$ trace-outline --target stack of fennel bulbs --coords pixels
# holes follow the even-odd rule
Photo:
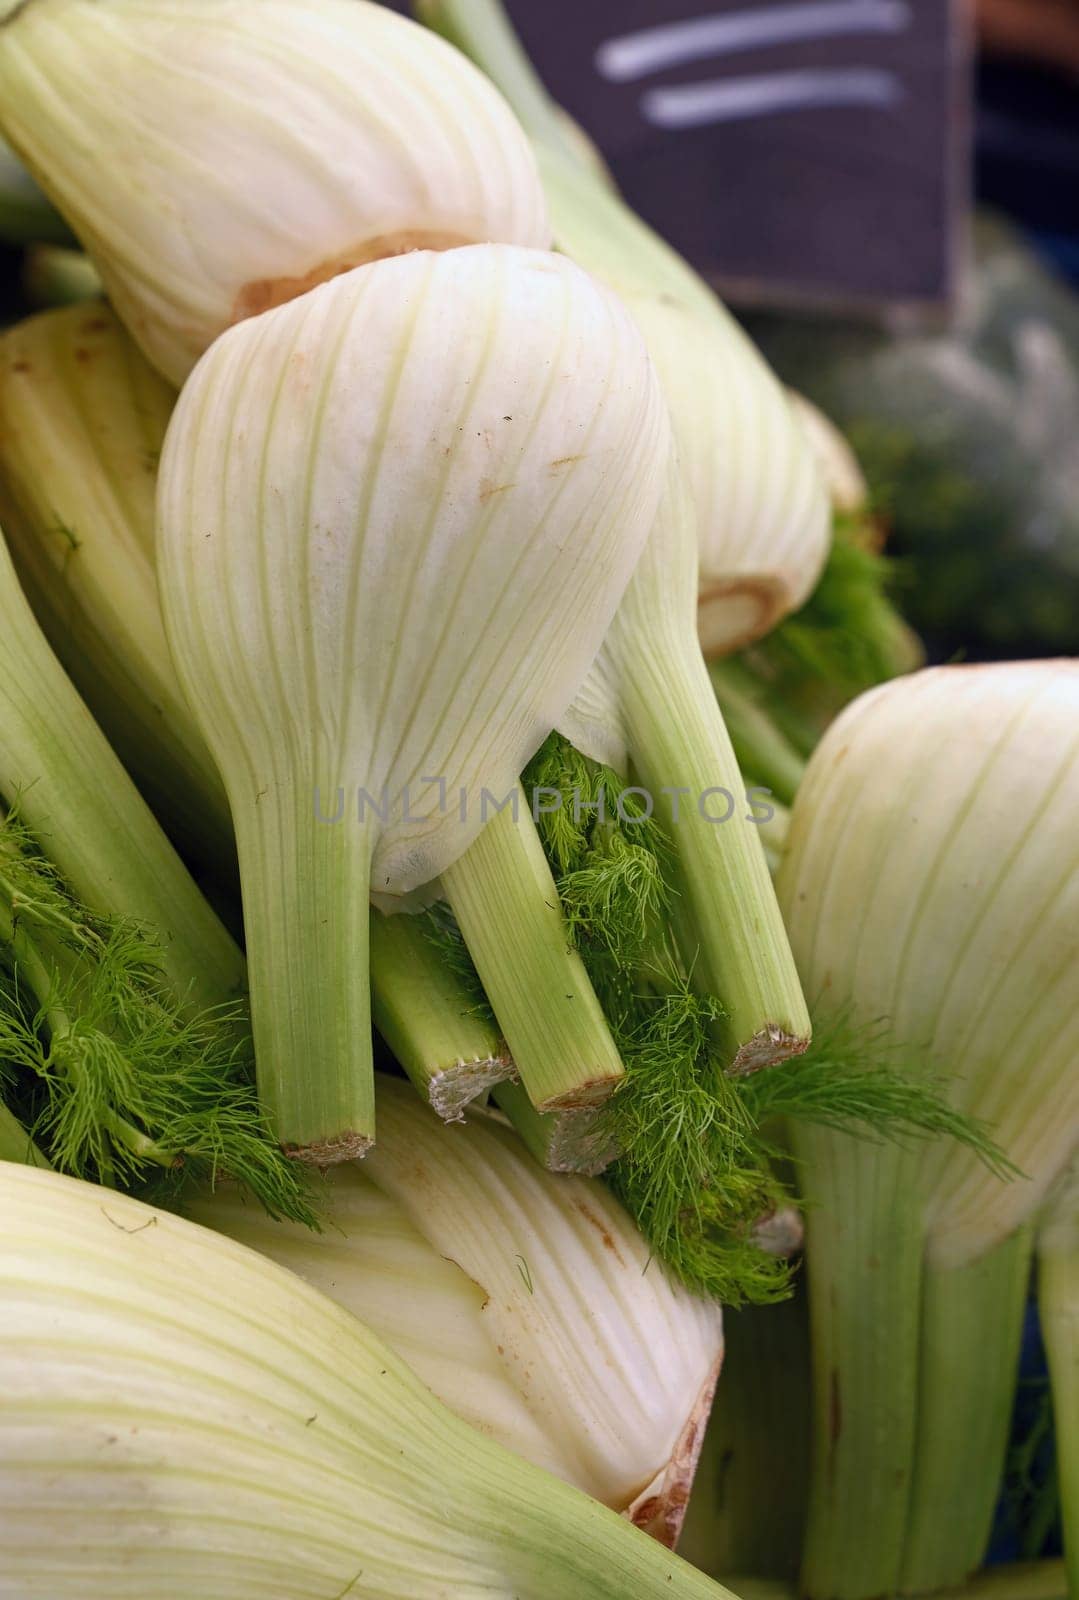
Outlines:
[[[474,239],[532,248],[549,242],[544,199],[527,141],[498,95],[463,58],[425,31],[366,2],[274,0],[272,7],[208,1],[193,9],[128,0],[113,7],[104,30],[96,6],[48,3],[35,14],[13,12],[0,39],[5,128],[93,254],[114,304],[152,361],[177,383],[221,330],[259,311],[304,303],[357,264],[458,257]],[[459,658],[435,659],[439,682],[459,681],[455,714],[481,730],[492,721],[497,622],[541,651],[527,706],[514,697],[530,666],[520,652],[514,675],[502,668],[503,764],[479,749],[467,774],[438,747],[430,721],[403,732],[402,764],[388,768],[390,725],[371,768],[342,753],[337,770],[304,770],[306,797],[348,793],[350,814],[365,791],[383,824],[418,806],[414,859],[385,871],[379,898],[390,905],[442,872],[533,1105],[583,1112],[610,1093],[623,1073],[610,1031],[568,942],[549,873],[529,829],[495,822],[473,854],[489,787],[491,808],[507,805],[506,786],[572,697],[600,643],[650,524],[667,454],[659,394],[630,338],[604,317],[613,300],[593,291],[590,358],[583,287],[577,323],[559,324],[553,287],[548,317],[516,305],[529,338],[512,347],[488,304],[494,352],[460,310],[454,349],[433,349],[440,319],[433,315],[412,348],[413,382],[431,361],[458,375],[463,393],[488,361],[467,432],[449,393],[438,391],[455,452],[443,481],[413,433],[414,464],[371,505],[371,558],[363,569],[364,593],[396,561],[403,584],[426,543],[427,600],[437,599]],[[323,1013],[322,1043],[310,1050],[312,1092],[296,1105],[287,1073],[263,1048],[262,1093],[283,1144],[314,1159],[353,1153],[372,1137],[370,1075],[362,1042],[367,1006],[362,991],[350,1019],[329,1016],[346,989],[301,938],[323,987],[312,986],[311,1017]],[[454,538],[467,505],[474,539],[493,529],[484,566],[470,569],[464,589],[438,566],[437,545]],[[365,429],[368,469],[406,413],[407,384],[396,400],[392,383],[382,392],[383,418],[330,418],[328,425]],[[503,523],[559,561],[564,590],[513,564],[514,544],[497,536]],[[79,93],[88,64],[126,85],[122,108]],[[305,463],[299,435],[278,436],[280,470],[294,474],[299,519]],[[69,78],[81,134],[76,151],[50,92]],[[408,285],[401,281],[397,322],[378,329],[402,354],[410,343]],[[254,952],[255,1030],[271,1038],[262,959]],[[341,958],[364,970],[366,938],[354,913]],[[464,1089],[444,1097],[450,1112],[487,1084],[466,1059]],[[403,678],[379,712],[402,727],[408,690]],[[280,707],[274,749],[283,755],[295,706]],[[262,929],[257,878],[246,873],[251,927]],[[584,419],[606,383],[607,404],[585,444]],[[276,785],[244,774],[244,808]],[[85,167],[109,188],[87,212]],[[409,624],[414,642],[430,638],[419,596]],[[221,79],[209,118],[201,71]],[[440,499],[443,520],[432,530],[418,511]],[[452,606],[469,604],[469,634],[452,624]],[[189,260],[192,217],[207,244]],[[395,632],[388,644],[399,665],[409,653]],[[411,544],[395,542],[393,516],[410,529]],[[534,520],[542,492],[559,514]],[[532,596],[527,628],[516,610],[526,590]],[[243,857],[253,833],[235,817]],[[515,454],[531,436],[535,452],[526,465]],[[309,623],[299,610],[290,627],[297,640]],[[510,969],[505,949],[516,934],[520,953]],[[418,843],[428,823],[442,843]],[[467,744],[465,722],[445,736]],[[271,420],[262,394],[247,401]],[[266,123],[251,105],[275,105]],[[349,827],[329,835],[341,851]],[[204,685],[193,693],[199,722]],[[294,815],[303,831],[313,808]],[[362,817],[349,844],[360,849]],[[459,803],[469,814],[453,829]]]
[[[471,1386],[448,1374],[419,1327],[378,1285],[354,1302],[472,1417],[620,1511],[674,1537],[716,1352],[716,1313],[667,1284],[649,1250],[668,1255],[683,1282],[766,1301],[785,1291],[784,1266],[760,1251],[761,1223],[784,1199],[765,1122],[812,1106],[832,1124],[873,1120],[882,1078],[822,1051],[798,1060],[810,1023],[756,832],[678,826],[673,804],[646,823],[493,817],[442,800],[511,794],[526,763],[593,800],[633,776],[658,789],[742,785],[697,644],[699,547],[705,527],[729,540],[706,579],[705,642],[728,650],[799,603],[818,575],[829,538],[825,488],[787,398],[709,297],[650,239],[641,279],[622,276],[644,234],[623,209],[610,214],[615,262],[593,256],[583,167],[547,180],[580,244],[556,256],[530,146],[495,91],[443,43],[361,0],[32,0],[0,25],[0,121],[95,258],[113,304],[12,336],[3,378],[0,476],[21,570],[58,647],[191,854],[227,873],[232,824],[239,841],[261,1113],[252,1106],[245,1048],[231,1082],[274,1182],[260,1197],[297,1221],[321,1214],[322,1239],[274,1229],[220,1180],[247,1177],[238,1140],[205,1163],[219,1193],[190,1203],[339,1285],[337,1218],[372,1217],[357,1241],[373,1253],[383,1224],[398,1274],[410,1263],[453,1296]],[[74,1192],[46,1174],[11,1282],[32,1342],[59,1305],[98,1356],[14,1357],[21,1418],[31,1419],[35,1383],[58,1403],[41,1420],[38,1458],[71,1462],[74,1501],[118,1482],[132,1497],[107,1509],[127,1566],[87,1534],[84,1503],[6,1563],[42,1593],[171,1593],[179,1576],[194,1593],[371,1594],[714,1594],[626,1528],[455,1430],[416,1388],[377,1384],[398,1369],[348,1323],[280,1274],[98,1190],[74,1272],[60,1236],[77,1233],[74,1200],[50,1235],[43,1195]],[[523,1085],[498,1091],[533,1152],[550,1161],[610,1095],[614,1187],[646,1226],[644,1243],[593,1188],[548,1267],[535,1237],[543,1193],[572,1208],[581,1191],[528,1168],[500,1122],[411,1133],[399,1090],[389,1092],[385,1144],[376,1135],[367,988],[370,888],[395,914],[371,946],[376,1018],[425,1096],[449,1115],[515,1065]],[[97,1095],[99,1055],[65,1074],[83,1126],[180,1177],[203,1147],[129,1117],[118,1070]],[[424,1200],[460,1137],[479,1194],[508,1161],[529,1219],[498,1198],[479,1229],[459,1199],[450,1218]],[[5,1146],[125,1186],[133,1174],[59,1139],[30,1094]],[[486,1328],[508,1304],[545,1350],[512,1393]],[[730,374],[729,404],[711,376],[707,425],[693,433],[688,357],[696,331]],[[130,398],[121,447],[98,426],[88,365]],[[572,1271],[582,1239],[626,1267],[616,1289]],[[245,968],[230,942],[204,964],[240,993]],[[244,1394],[208,1440],[198,1419],[230,1387]],[[160,1404],[149,1369],[164,1347],[181,1377]],[[558,726],[623,772],[615,775],[544,735]],[[186,1271],[196,1279],[191,1304],[162,1311],[161,1293]],[[305,1184],[274,1143],[340,1174]],[[267,1486],[283,1454],[298,1464],[290,1498]],[[685,324],[661,304],[667,272],[687,298]],[[540,1388],[553,1412],[581,1429],[533,1427]],[[121,1471],[104,1481],[97,1454],[115,1434]],[[464,951],[448,917],[419,909],[441,893],[457,913]],[[215,1454],[228,1488],[186,1471]],[[170,932],[160,904],[120,911]],[[471,959],[495,1013],[475,1011]],[[160,378],[122,344],[116,312]],[[159,1425],[181,1470],[162,1477]],[[766,422],[738,434],[746,395]],[[57,860],[70,901],[91,891]],[[687,471],[672,471],[668,408]],[[147,532],[152,489],[160,509],[155,550]],[[116,84],[112,98],[85,93],[91,77]],[[65,1019],[22,1019],[31,1038]],[[408,936],[440,922],[443,946]],[[151,1542],[138,1497],[159,1509]],[[28,1526],[15,1483],[13,1535]]]
[[[872,1148],[841,1134],[791,1125],[809,1208],[807,1253],[814,1383],[814,1444],[803,1583],[813,1595],[850,1597],[928,1591],[958,1581],[983,1558],[1000,1485],[1017,1373],[1018,1348],[1036,1221],[1079,1138],[1078,1019],[1073,996],[1079,952],[1079,873],[1073,820],[1079,795],[1079,662],[1046,662],[932,669],[869,693],[842,715],[815,752],[795,805],[779,887],[806,987],[830,1006],[884,1027],[911,1074],[947,1073],[954,1103],[989,1123],[1013,1167],[1009,1183],[956,1147]]]
[[[229,854],[223,791],[239,836],[261,1101],[280,1143],[316,1164],[363,1150],[373,1135],[364,885],[397,911],[446,894],[494,1011],[486,1016],[403,920],[373,923],[374,1018],[423,1093],[448,1117],[502,1076],[521,1076],[499,1099],[550,1165],[595,1167],[625,1148],[634,1178],[618,1184],[661,1251],[703,1204],[744,1240],[777,1197],[757,1142],[762,1093],[719,1076],[798,1054],[810,1026],[752,815],[723,828],[677,797],[696,788],[735,795],[742,783],[693,638],[699,504],[669,469],[664,408],[638,337],[614,296],[559,257],[534,252],[549,230],[534,155],[503,101],[463,59],[428,33],[359,0],[249,2],[118,0],[106,14],[83,0],[39,0],[10,14],[0,37],[5,126],[93,252],[116,306],[152,361],[177,382],[218,332],[170,422],[158,553],[148,553],[148,498],[169,397],[96,310],[17,330],[6,345],[3,492],[22,571],[57,644],[140,777],[187,840],[205,810],[203,858]],[[617,608],[618,616],[574,714],[614,758],[632,761],[668,802],[674,882],[657,885],[657,853],[628,848],[622,825],[591,830],[564,908],[551,866],[566,877],[562,847],[505,809],[518,767],[564,714]],[[726,509],[739,528],[782,528],[791,503],[768,492],[774,454],[788,462],[811,551],[824,499],[807,445],[779,388],[709,300],[707,313],[769,402],[777,446]],[[622,951],[603,1003],[574,943],[582,924],[608,921]],[[595,1133],[595,1110],[622,1082],[629,1053],[641,1093],[615,1097],[613,1126]],[[250,109],[283,94],[309,142]],[[86,62],[123,87],[111,103],[80,92]],[[441,88],[410,141],[400,116],[436,78]],[[211,249],[188,261],[192,224],[220,219]],[[284,212],[267,154],[297,164]],[[64,86],[82,134],[73,144],[49,85]],[[412,405],[448,437],[433,462]],[[477,163],[479,129],[497,131],[495,162]],[[150,597],[158,565],[170,652]],[[681,1270],[695,1282],[723,1282],[685,1254]],[[352,380],[381,359],[385,388]],[[87,171],[103,184],[101,204],[87,211]],[[118,382],[126,411],[105,417],[106,396]],[[220,87],[208,111],[195,63]],[[462,243],[477,234],[514,240],[500,247]],[[389,246],[448,246],[377,258]],[[229,71],[243,52],[245,95]],[[483,827],[485,788],[500,812]],[[658,1156],[667,1126],[683,1130]]]
[[[389,1600],[470,1600],[477,1596],[542,1600],[555,1593],[587,1600],[707,1600],[727,1593],[601,1504],[516,1457],[452,1416],[395,1354],[355,1318],[265,1257],[163,1211],[30,1166],[0,1162],[0,1274],[6,1307],[0,1334],[0,1571],[11,1595],[78,1600],[164,1600],[179,1593],[221,1600],[271,1592],[279,1600],[327,1600],[347,1593]]]

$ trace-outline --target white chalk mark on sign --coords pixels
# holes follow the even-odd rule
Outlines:
[[[879,34],[899,35],[907,31],[913,19],[908,0],[807,0],[803,3],[766,6],[656,26],[611,38],[597,49],[596,64],[600,75],[613,82],[626,82],[711,57],[796,42],[850,35]]]
[[[887,110],[899,105],[905,97],[901,80],[890,71],[856,67],[844,69],[802,70],[658,88],[645,92],[640,103],[644,118],[654,126],[676,130],[812,108],[859,106]]]

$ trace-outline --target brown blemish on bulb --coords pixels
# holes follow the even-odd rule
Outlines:
[[[602,1220],[595,1213],[584,1200],[578,1199],[573,1202],[575,1208],[599,1234],[605,1249],[614,1255],[620,1266],[625,1267],[626,1263],[613,1236]]]
[[[421,250],[441,251],[465,246],[474,242],[462,236],[442,231],[404,230],[397,232],[375,236],[298,276],[255,280],[243,287],[234,301],[231,320],[233,324],[283,305],[357,267]]]
[[[17,374],[24,374],[32,370],[31,364],[28,360],[20,359],[12,363],[12,371]]]
[[[669,1550],[675,1548],[682,1528],[697,1467],[722,1361],[721,1357],[709,1373],[665,1467],[628,1508],[623,1515]]]
[[[482,504],[497,495],[505,493],[515,488],[517,483],[497,485],[490,482],[490,480],[484,479],[481,483],[479,499]]]
[[[584,454],[572,454],[557,459],[551,462],[550,469],[553,472],[560,470],[563,467],[585,459]]]

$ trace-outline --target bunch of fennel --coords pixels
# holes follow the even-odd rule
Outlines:
[[[0,335],[0,515],[20,578],[40,624],[99,724],[184,853],[230,885],[236,877],[235,847],[228,801],[211,756],[180,688],[161,619],[155,562],[154,525],[158,462],[176,395],[145,359],[108,304],[99,302],[35,316]],[[499,1034],[439,955],[422,919],[371,914],[372,1007],[376,1025],[425,1098],[444,1116],[458,1116],[468,1100],[512,1071]]]
[[[545,993],[544,938],[557,966],[566,967],[565,941],[545,894],[543,852],[522,897],[506,893],[530,836],[503,807],[520,771],[577,689],[607,630],[653,520],[669,452],[666,415],[642,342],[618,302],[562,258],[501,245],[419,252],[358,268],[263,316],[237,325],[211,347],[183,391],[165,441],[158,504],[158,562],[167,632],[182,684],[226,785],[239,846],[257,1062],[263,1102],[283,1145],[318,1163],[362,1154],[374,1135],[367,976],[368,896],[393,911],[441,875],[475,956],[482,940],[498,962],[522,931],[518,899],[539,905],[540,930],[527,927],[513,974],[514,999]],[[519,1032],[491,994],[519,1070],[535,1055],[529,1091],[541,1106],[586,1104],[616,1082],[620,1064],[582,970],[577,990],[593,1008],[596,1055],[561,1056],[539,1026]]]
[[[275,1259],[342,1304],[388,1343],[451,1410],[506,1448],[584,1490],[673,1546],[680,1529],[723,1351],[721,1309],[672,1285],[623,1209],[597,1181],[580,1178],[561,1180],[541,1171],[507,1127],[492,1115],[474,1111],[465,1125],[446,1131],[403,1084],[383,1077],[378,1084],[379,1144],[363,1162],[330,1169],[324,1230],[319,1234],[257,1214],[236,1190],[223,1189],[186,1203],[185,1215]]]
[[[790,1125],[809,1199],[808,1256],[814,1379],[814,1461],[802,1582],[813,1595],[858,1598],[957,1582],[983,1555],[998,1490],[1011,1412],[1034,1219],[1074,1147],[1079,1126],[1079,1091],[1074,1070],[1079,1022],[1072,1000],[1079,945],[1079,871],[1072,820],[1079,797],[1076,720],[1079,709],[1079,665],[1070,661],[929,670],[866,694],[838,720],[815,753],[796,801],[779,888],[807,991],[835,1010],[884,1026],[912,1075],[947,1072],[953,1103],[990,1124],[1016,1175],[1011,1182],[954,1146],[876,1148],[835,1133]]]
[[[427,245],[443,249],[476,239],[545,244],[549,236],[543,195],[526,139],[495,92],[461,57],[419,27],[353,0],[276,0],[268,8],[201,0],[177,29],[177,8],[145,0],[120,0],[103,29],[96,5],[50,1],[35,20],[13,12],[0,40],[5,125],[35,171],[82,231],[118,310],[153,361],[177,380],[222,326],[304,291],[352,264]],[[622,1064],[581,966],[571,955],[551,876],[528,828],[498,817],[461,874],[445,881],[533,1104],[578,1109],[604,1097],[621,1080]],[[76,92],[80,161],[99,166],[111,192],[88,220],[79,206],[65,123],[62,135],[52,95],[41,90],[92,57],[106,76],[118,75],[129,91],[110,109]],[[437,1096],[451,1112],[482,1088],[497,1068],[464,1060]],[[275,105],[274,136],[235,90],[228,63],[243,48],[244,83],[264,103]],[[185,217],[197,215],[208,232],[207,244],[178,287],[176,262],[188,251]],[[221,232],[209,201],[241,197],[242,228]],[[363,1118],[350,1106],[339,1129],[309,1136],[348,1145],[368,1133],[345,1125]],[[265,152],[284,144],[298,179],[283,187]],[[109,155],[141,123],[147,132],[118,168]],[[224,74],[209,117],[201,72]],[[506,928],[519,937],[524,959],[512,968],[506,963]],[[575,439],[550,458],[568,473],[575,462]],[[507,487],[485,474],[477,493],[503,494]],[[278,107],[295,101],[302,140]],[[283,1136],[302,1149],[310,1132],[294,1128]],[[631,521],[624,545],[628,561],[638,547]],[[193,66],[190,76],[176,73],[176,51]],[[212,184],[202,181],[207,161],[215,166]],[[477,878],[495,884],[491,895],[476,886]]]
[[[6,1308],[0,1332],[0,1566],[14,1592],[60,1600],[153,1600],[178,1593],[239,1600],[263,1588],[280,1600],[321,1600],[350,1592],[406,1600],[484,1595],[545,1600],[553,1593],[593,1600],[717,1600],[726,1593],[609,1509],[512,1455],[451,1415],[393,1353],[356,1319],[279,1266],[217,1234],[139,1203],[32,1167],[0,1163],[0,1273]]]

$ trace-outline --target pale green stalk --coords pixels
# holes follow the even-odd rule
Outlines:
[[[1029,1286],[1034,1232],[1029,1224],[982,1257],[962,1267],[941,1267],[928,1260],[923,1279],[916,1446],[901,1577],[902,1592],[916,1595],[961,1582],[985,1557],[1003,1479],[1019,1372],[1020,1345]]]
[[[0,513],[21,582],[52,647],[157,814],[174,830],[188,854],[232,874],[235,869],[231,819],[223,786],[176,676],[161,620],[154,549],[154,512],[158,463],[176,393],[150,366],[106,303],[41,314],[6,331],[0,340]]]
[[[529,137],[548,146],[594,173],[594,165],[558,106],[547,93],[501,5],[490,0],[415,0],[414,9],[419,19],[470,56],[502,91]]]
[[[27,250],[21,276],[23,294],[30,306],[44,308],[82,303],[99,298],[102,292],[101,280],[89,258],[80,250],[60,245],[33,245]]]
[[[447,1121],[459,1117],[467,1105],[514,1072],[512,1060],[496,1025],[414,917],[407,914],[390,916],[371,910],[370,965],[373,1022],[423,1099]]]
[[[856,1600],[898,1593],[916,1441],[923,1232],[916,1157],[903,1148],[875,1145],[792,1121],[788,1127],[796,1159],[804,1165],[813,1388],[813,1420],[809,1510],[800,1581],[804,1592],[818,1600]]]
[[[25,1164],[48,1170],[51,1164],[38,1148],[30,1136],[4,1104],[0,1100],[0,1161]]]
[[[158,826],[48,646],[19,586],[5,546],[0,549],[0,727],[3,733],[0,793],[18,812],[78,899],[91,908],[147,925],[161,941],[165,975],[179,997],[197,1008],[231,1001],[243,988],[243,960]]]
[[[541,1112],[536,1110],[523,1086],[518,1082],[506,1080],[492,1090],[492,1099],[508,1120],[532,1156],[545,1170],[556,1173],[572,1173],[595,1176],[603,1172],[618,1155],[618,1148],[603,1121],[601,1108],[593,1110]]]
[[[799,1569],[805,1524],[810,1435],[808,1318],[805,1293],[801,1292],[775,1306],[749,1306],[724,1313],[725,1355],[679,1549],[696,1567],[725,1582],[736,1572],[793,1581]]]
[[[0,1567],[15,1592],[65,1600],[242,1600],[264,1593],[278,1600],[337,1600],[351,1592],[398,1600],[717,1600],[727,1593],[601,1504],[505,1451],[451,1415],[395,1355],[359,1322],[286,1271],[219,1236],[121,1196],[23,1167],[0,1165],[0,1273],[6,1289],[0,1340]]]
[[[737,1073],[752,1071],[804,1051],[810,1035],[810,1021],[758,831],[746,799],[745,784],[710,682],[694,625],[698,569],[693,508],[677,463],[672,456],[666,492],[653,532],[591,673],[559,726],[589,756],[635,776],[639,796],[664,826],[676,859],[680,899],[676,924],[684,961],[696,987],[723,1003],[716,1030],[724,1067]]]
[[[722,999],[724,1012],[716,1027],[726,1060],[735,1071],[751,1071],[804,1050],[810,1031],[805,1003],[778,912],[760,835],[747,814],[742,775],[699,655],[680,663],[671,637],[664,652],[627,652],[624,712],[634,767],[669,831],[678,856],[693,946],[683,951],[697,985]]]
[[[610,1029],[572,938],[524,791],[517,788],[517,815],[509,808],[492,817],[466,853],[442,873],[442,883],[532,1106],[542,1111],[586,1112],[606,1099],[623,1075],[622,1063]]]
[[[1075,1160],[1058,1190],[1038,1234],[1038,1304],[1051,1378],[1058,1471],[1065,1551],[1071,1595],[1079,1594],[1079,1160]]]
[[[739,661],[733,659],[711,662],[709,672],[735,752],[744,771],[749,771],[785,805],[791,804],[805,770],[805,760],[779,728],[761,703],[762,686]]]

